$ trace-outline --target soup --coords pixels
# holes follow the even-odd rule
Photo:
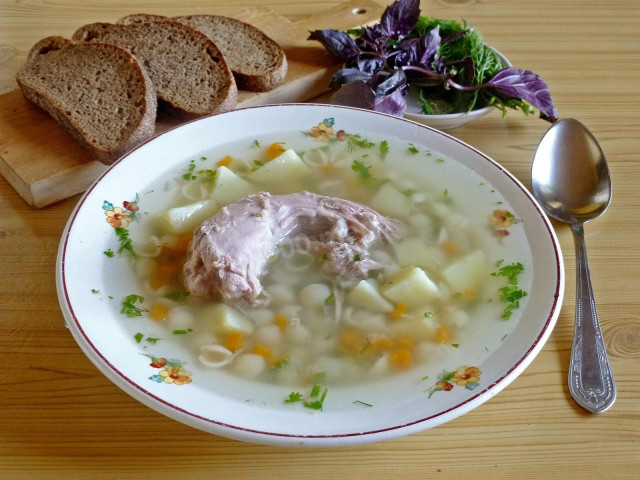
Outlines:
[[[429,148],[398,139],[335,131],[329,118],[307,132],[291,132],[219,146],[198,158],[186,160],[182,169],[150,188],[138,201],[128,204],[138,220],[119,228],[144,291],[125,298],[122,314],[147,317],[151,330],[163,332],[152,337],[136,331],[137,341],[182,343],[200,366],[247,379],[288,387],[312,388],[312,398],[321,399],[320,386],[367,382],[418,371],[449,353],[465,349],[477,357],[483,350],[481,345],[471,345],[471,339],[509,330],[504,323],[516,321],[530,284],[529,259],[508,238],[519,223],[504,200],[478,175]],[[314,201],[324,209],[329,201],[347,212],[354,202],[393,225],[398,225],[397,235],[375,235],[365,243],[351,242],[344,272],[333,265],[335,241],[299,226],[266,243],[263,237],[248,234],[227,242],[241,252],[259,248],[267,253],[247,291],[232,298],[215,289],[204,295],[185,278],[185,265],[195,261],[194,230],[200,243],[205,221],[209,233],[226,214],[230,232],[238,232],[255,213],[241,219],[234,209],[239,205],[254,206],[258,201],[284,205],[293,212],[301,199]],[[332,234],[341,228],[354,236],[347,217],[343,225],[333,215]],[[415,167],[415,175],[406,175],[407,164]],[[310,209],[309,216],[319,216],[318,209]],[[299,400],[294,391],[288,401]],[[236,284],[228,291],[239,292]],[[497,342],[494,335],[486,344]],[[330,250],[321,250],[333,241]]]

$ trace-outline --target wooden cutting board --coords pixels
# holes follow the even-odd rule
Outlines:
[[[107,167],[88,157],[67,132],[47,115],[24,99],[19,89],[0,95],[0,172],[27,203],[35,207],[43,207],[72,196],[87,189]],[[343,30],[369,23],[379,18],[383,10],[382,6],[370,0],[354,0],[306,18],[292,22],[266,7],[256,7],[242,11],[235,17],[262,30],[284,48],[288,62],[288,73],[282,85],[272,91],[263,93],[239,92],[237,108],[258,105],[307,101],[327,91],[331,75],[339,66],[318,42],[307,41],[309,30],[332,28]],[[156,127],[156,135],[179,124],[176,120],[159,115]]]

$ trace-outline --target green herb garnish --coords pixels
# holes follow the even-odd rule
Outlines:
[[[91,290],[92,294],[99,294],[100,292],[100,290],[92,289]]]
[[[430,318],[434,316],[434,314],[433,313],[429,311],[430,312],[425,312],[424,315],[425,318]]]
[[[180,292],[172,292],[165,295],[165,298],[172,300],[179,303],[184,303],[189,296],[191,292],[182,292],[178,291]]]
[[[182,335],[187,334],[193,331],[193,330],[194,329],[189,328],[185,329],[174,330],[171,332],[175,335]]]
[[[327,305],[330,305],[334,303],[334,294],[332,293],[325,299],[324,303]]]
[[[120,243],[120,247],[118,250],[119,254],[123,251],[128,251],[131,255],[136,256],[133,250],[132,241],[129,237],[129,232],[126,228],[118,227],[114,229]]]
[[[143,304],[145,298],[136,294],[132,294],[125,297],[122,303],[121,313],[126,315],[131,318],[141,316],[143,312],[149,311],[147,309],[134,305],[137,303]]]
[[[412,144],[410,144],[409,148],[408,146],[408,151],[413,154],[415,154],[419,153],[419,149]]]
[[[459,348],[459,344],[451,344],[451,346],[455,348]]]
[[[299,402],[302,398],[302,394],[298,392],[292,392],[288,395],[290,396],[285,400],[285,403],[292,403]]]
[[[379,149],[379,154],[381,158],[382,161],[384,161],[389,151],[389,146],[387,141],[383,140],[380,144]]]
[[[367,407],[371,407],[374,405],[361,401],[357,400],[352,403],[357,404],[359,404]]]
[[[359,254],[355,254],[357,255],[354,255],[353,261],[356,262],[361,261],[361,258]]]
[[[373,178],[372,174],[371,174],[370,170],[373,166],[367,166],[362,162],[358,160],[354,160],[352,166],[352,170],[358,174],[363,181],[367,181]]]
[[[328,390],[329,389],[325,388],[320,399],[313,401],[307,401],[303,402],[303,405],[307,408],[317,410],[322,410],[323,404],[327,394]]]
[[[182,178],[186,180],[195,180],[196,176],[193,175],[193,171],[195,170],[196,166],[195,160],[192,160],[187,168],[187,172],[182,175]]]
[[[257,139],[253,141],[252,147],[257,148],[261,148],[261,145]]]
[[[143,334],[139,332],[134,337],[137,343],[140,343],[144,337],[144,334]]]
[[[114,257],[115,253],[109,248],[109,249],[103,252],[106,256],[110,258]]]
[[[147,337],[146,340],[146,342],[153,344],[157,343],[160,339],[161,338],[153,337]]]
[[[518,276],[524,271],[524,267],[520,262],[507,265],[500,268],[495,272],[491,273],[491,276],[497,277],[499,276],[507,278],[507,286],[503,287],[499,289],[500,299],[507,304],[500,318],[507,319],[511,318],[514,309],[519,308],[519,301],[528,294],[527,292],[518,288]]]

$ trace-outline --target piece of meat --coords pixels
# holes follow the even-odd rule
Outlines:
[[[394,242],[403,235],[403,226],[398,220],[387,218],[368,207],[343,199],[319,195],[306,192],[285,195],[273,195],[266,193],[251,195],[235,203],[222,208],[216,215],[202,223],[196,230],[189,248],[187,261],[184,266],[185,287],[194,295],[213,295],[231,303],[240,301],[256,306],[268,303],[268,297],[263,293],[260,278],[268,261],[285,239],[295,237],[308,239],[308,246],[312,253],[327,256],[322,266],[325,272],[339,278],[353,278],[366,275],[370,270],[381,268],[381,264],[368,258],[368,249],[377,241]]]

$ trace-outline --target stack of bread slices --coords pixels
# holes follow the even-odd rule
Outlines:
[[[212,15],[197,15],[171,18],[154,15],[138,14],[122,18],[116,24],[98,23],[83,26],[75,32],[71,40],[60,37],[47,37],[32,47],[25,64],[18,73],[16,79],[26,98],[46,111],[76,138],[92,157],[106,164],[110,164],[154,134],[157,107],[184,120],[232,110],[236,105],[238,88],[253,91],[269,91],[283,82],[287,69],[285,53],[278,44],[255,27],[231,18]]]

